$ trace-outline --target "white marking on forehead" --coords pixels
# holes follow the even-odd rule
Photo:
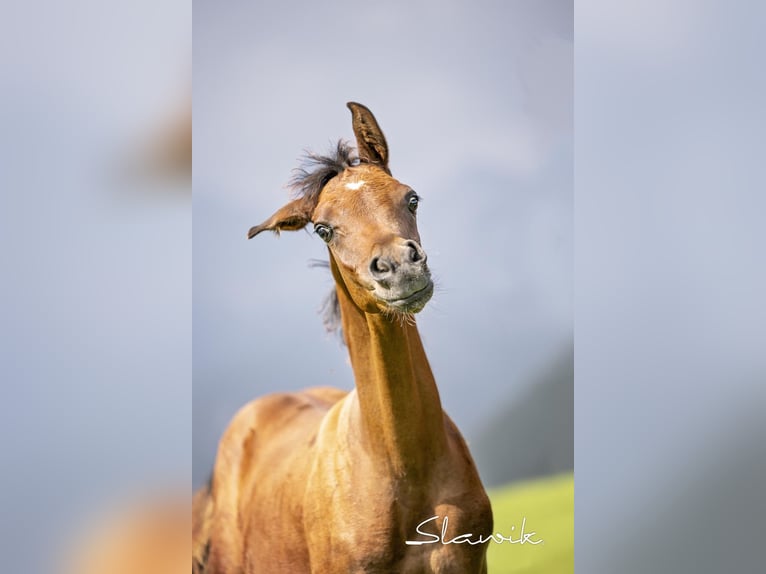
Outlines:
[[[358,180],[358,181],[347,183],[345,187],[350,190],[351,190],[355,191],[360,189],[366,182],[362,180]]]

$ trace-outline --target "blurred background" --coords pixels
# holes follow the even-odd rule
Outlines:
[[[646,573],[759,572],[765,571],[766,469],[766,283],[766,207],[763,134],[766,129],[766,77],[761,59],[766,5],[757,1],[659,0],[616,2],[586,0],[577,3],[575,62],[575,316],[576,572]]]
[[[190,185],[191,9],[186,1],[101,3],[76,0],[64,3],[3,1],[0,11],[0,382],[3,392],[0,407],[0,536],[4,571],[21,573],[58,572],[75,539],[108,509],[161,492],[187,499],[191,481],[191,201]]]

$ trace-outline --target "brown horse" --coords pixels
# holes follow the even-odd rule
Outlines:
[[[195,494],[193,536],[194,570],[211,574],[268,574],[425,573],[477,574],[486,572],[486,536],[492,532],[491,507],[464,439],[442,409],[437,388],[413,317],[430,299],[434,288],[416,224],[419,195],[390,175],[387,142],[370,110],[358,103],[349,103],[359,155],[341,141],[332,156],[310,156],[311,167],[300,171],[293,181],[298,196],[262,224],[249,229],[249,239],[264,231],[299,230],[312,222],[315,233],[328,245],[330,265],[336,283],[337,307],[355,378],[355,389],[348,393],[333,388],[315,388],[296,393],[273,394],[251,402],[237,413],[221,440],[210,487]]]

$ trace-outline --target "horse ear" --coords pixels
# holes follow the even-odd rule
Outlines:
[[[294,231],[304,228],[310,220],[311,214],[311,206],[303,198],[299,198],[282,207],[267,220],[261,224],[250,228],[247,239],[251,239],[263,231],[273,231],[278,234],[281,231]]]
[[[351,110],[352,116],[352,124],[357,143],[360,159],[377,164],[390,173],[388,166],[389,156],[387,143],[384,135],[371,111],[364,105],[354,102],[348,102],[347,107]]]

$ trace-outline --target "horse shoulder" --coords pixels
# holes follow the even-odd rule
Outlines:
[[[299,528],[302,509],[293,502],[300,499],[310,464],[316,432],[326,412],[343,392],[326,388],[316,388],[294,393],[275,393],[253,400],[237,412],[224,433],[219,445],[213,476],[211,494],[213,509],[210,528],[209,563],[225,572],[229,568],[243,568],[242,560],[263,560],[262,551],[267,552],[266,545],[280,535],[274,528],[286,531]]]

